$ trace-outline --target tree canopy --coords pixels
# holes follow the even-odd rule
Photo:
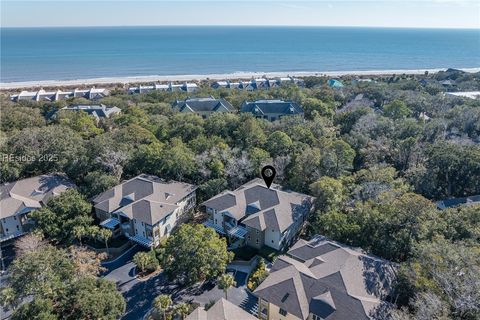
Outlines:
[[[179,230],[168,238],[165,244],[164,259],[163,264],[166,271],[172,279],[178,279],[186,283],[194,283],[203,280],[214,279],[223,274],[227,265],[233,258],[233,253],[227,251],[227,246],[225,238],[220,238],[216,232],[211,228],[207,228],[202,225],[195,225],[183,224]]]

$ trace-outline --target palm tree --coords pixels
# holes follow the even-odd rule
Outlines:
[[[12,308],[12,310],[15,310],[18,304],[18,302],[14,289],[8,287],[1,290],[0,291],[0,306],[4,307],[5,308]]]
[[[182,320],[184,320],[186,315],[188,315],[190,310],[190,306],[186,303],[183,302],[178,304],[175,307],[175,314],[176,314],[181,317]]]
[[[103,228],[99,230],[98,234],[100,238],[104,241],[106,247],[107,253],[108,255],[109,251],[108,245],[108,241],[112,236],[112,231],[108,229]]]
[[[236,285],[236,283],[232,275],[226,274],[224,274],[220,276],[218,280],[218,287],[223,290],[224,290],[226,300],[228,300],[228,296],[227,293],[229,288]]]
[[[73,228],[73,233],[75,237],[79,241],[80,245],[81,247],[82,245],[82,237],[84,237],[86,235],[87,231],[84,226],[78,225]]]
[[[171,307],[172,303],[171,297],[168,295],[158,295],[154,300],[153,304],[155,309],[159,312],[163,314],[163,316],[164,320],[166,320],[166,311]]]

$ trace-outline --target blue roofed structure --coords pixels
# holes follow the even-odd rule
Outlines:
[[[331,79],[327,81],[328,86],[329,86],[333,88],[340,88],[344,87],[343,83],[339,80],[335,79]]]

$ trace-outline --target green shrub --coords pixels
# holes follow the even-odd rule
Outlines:
[[[156,257],[155,251],[151,250],[153,251],[147,252],[139,252],[134,255],[133,260],[140,272],[144,273],[145,272],[151,272],[155,271],[158,267],[159,266],[159,262],[157,258]]]
[[[251,274],[248,280],[247,287],[252,291],[256,289],[267,277],[269,274],[266,268],[265,259],[261,258],[258,263],[255,269]]]

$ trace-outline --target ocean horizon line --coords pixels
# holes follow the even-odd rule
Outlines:
[[[340,26],[330,25],[227,25],[220,24],[216,25],[201,25],[203,24],[179,25],[170,24],[168,25],[80,25],[64,26],[60,25],[46,26],[0,26],[0,29],[55,29],[82,28],[86,29],[91,28],[163,28],[181,28],[183,27],[188,28],[192,27],[207,28],[219,28],[223,27],[242,28],[328,28],[337,29],[335,28],[344,29],[352,28],[359,29],[388,29],[392,30],[396,29],[401,30],[413,30],[417,29],[424,30],[461,30],[480,31],[480,27],[476,28],[460,27],[436,27],[414,26],[410,27],[400,26],[382,26],[344,25]]]
[[[250,78],[261,77],[271,78],[292,76],[290,77],[327,76],[333,77],[348,76],[377,76],[397,74],[408,74],[415,75],[422,74],[426,72],[433,73],[446,70],[450,68],[472,73],[480,72],[480,67],[458,68],[444,67],[446,68],[392,69],[378,70],[322,71],[283,71],[273,72],[251,71],[238,71],[230,73],[196,74],[172,75],[148,75],[138,76],[100,77],[80,79],[56,80],[42,80],[9,82],[0,82],[0,90],[8,90],[43,87],[64,87],[88,85],[96,85],[133,84],[147,82],[175,82],[217,80],[232,80],[237,79],[246,80]]]

